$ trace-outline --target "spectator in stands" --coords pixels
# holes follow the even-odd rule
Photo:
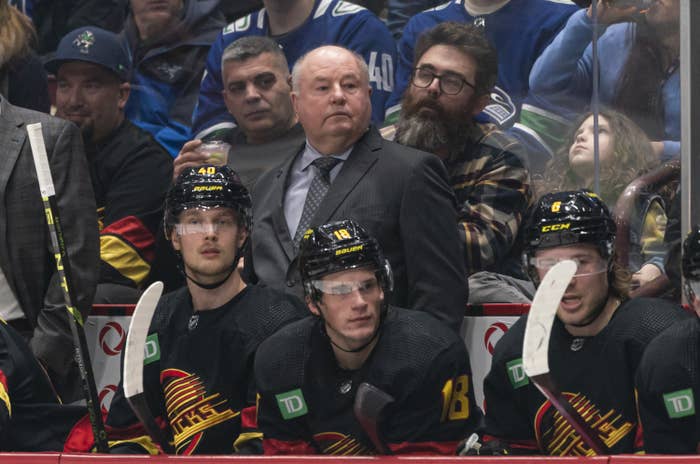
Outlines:
[[[697,400],[700,396],[699,360],[698,353],[700,338],[700,227],[695,225],[684,241],[682,264],[686,298],[697,316],[688,320],[676,323],[651,341],[640,364],[637,374],[637,386],[639,401],[639,410],[644,432],[644,449],[647,454],[697,454],[700,450],[700,437],[697,418]]]
[[[262,7],[262,0],[238,0],[234,2],[228,1],[220,1],[218,8],[224,16],[227,22],[232,22]]]
[[[0,244],[0,317],[29,340],[32,351],[46,369],[58,393],[66,403],[80,398],[80,379],[77,367],[73,360],[74,348],[63,292],[46,223],[45,208],[40,193],[26,126],[31,123],[41,123],[45,144],[56,192],[57,206],[71,270],[74,305],[84,318],[89,314],[94,296],[99,267],[99,246],[95,200],[89,180],[89,168],[78,129],[69,122],[40,113],[15,107],[2,98],[0,102],[0,145],[3,150],[0,184],[4,206],[0,215],[0,227],[3,231],[3,239]]]
[[[651,141],[655,153],[662,161],[680,155],[680,84],[679,61],[680,42],[679,29],[679,0],[653,1],[644,13],[640,13],[641,6],[629,5],[617,6],[613,3],[599,0],[597,4],[597,18],[604,31],[598,41],[598,52],[600,84],[599,98],[602,103],[626,115],[641,127]],[[561,32],[538,60],[532,70],[530,84],[532,96],[541,108],[560,116],[546,117],[546,112],[539,111],[539,119],[534,127],[546,127],[546,132],[563,134],[562,125],[572,121],[582,108],[589,104],[592,94],[592,57],[591,40],[593,32],[592,7],[574,14]]]
[[[299,146],[295,157],[267,172],[259,180],[253,193],[253,201],[256,218],[252,234],[252,261],[246,258],[246,265],[252,267],[261,282],[301,295],[298,276],[285,277],[302,236],[308,228],[331,220],[354,219],[377,238],[394,270],[395,286],[391,302],[404,307],[429,311],[457,331],[462,323],[467,294],[464,266],[455,224],[454,196],[447,182],[444,166],[436,156],[383,140],[377,130],[370,125],[371,103],[368,70],[361,56],[339,46],[324,46],[313,50],[296,62],[292,74],[292,102],[306,135],[306,144]]]
[[[492,101],[485,107],[485,113],[491,121],[507,128],[517,121],[522,102],[528,92],[528,79],[532,65],[547,45],[563,26],[569,16],[578,8],[574,5],[548,0],[452,0],[440,7],[420,13],[410,19],[398,44],[398,60],[395,88],[387,105],[387,122],[392,123],[397,119],[403,93],[409,86],[413,69],[415,45],[422,33],[445,21],[474,24],[483,28],[486,36],[498,51],[498,73],[497,84],[492,90]]]
[[[256,392],[253,374],[253,362],[259,344],[282,326],[307,315],[303,305],[294,298],[262,286],[249,286],[242,280],[237,263],[246,246],[249,227],[252,221],[250,196],[235,173],[228,168],[207,165],[186,169],[169,192],[165,209],[166,232],[173,247],[179,253],[181,269],[187,275],[187,286],[163,296],[159,301],[151,322],[149,339],[158,345],[157,355],[146,360],[143,375],[145,396],[148,407],[174,448],[174,452],[181,455],[249,453],[260,452],[260,434],[255,430],[256,410]],[[107,421],[117,441],[110,444],[114,453],[159,453],[154,443],[146,433],[123,394],[121,384],[111,405]]]
[[[531,196],[528,172],[515,154],[519,149],[518,143],[491,124],[479,124],[474,119],[490,101],[490,92],[496,82],[498,65],[496,52],[479,27],[446,21],[424,33],[417,42],[411,85],[404,94],[402,102],[403,110],[395,132],[398,143],[436,154],[446,166],[449,180],[459,204],[458,227],[464,250],[463,257],[468,275],[483,271],[491,271],[519,278],[523,282],[513,281],[517,287],[524,287],[526,296],[533,292],[521,269],[519,248],[516,243],[522,218],[530,204]],[[529,302],[527,298],[523,299],[520,291],[505,296],[503,286],[492,287],[492,273],[480,273],[470,280],[470,302],[498,301]]]
[[[36,34],[30,19],[8,3],[8,0],[0,0],[0,52],[0,92],[11,104],[25,108],[48,113],[50,109],[50,103],[46,73],[43,68],[41,62],[32,49],[36,41]]]
[[[268,169],[294,156],[304,140],[304,134],[292,107],[288,65],[284,54],[274,40],[263,36],[244,36],[229,45],[222,56],[223,96],[226,107],[237,123],[236,128],[219,131],[219,136],[231,145],[228,163],[241,177],[244,184],[251,189],[261,174]],[[192,140],[184,145],[174,162],[174,176],[178,175],[184,168],[202,164],[207,161],[207,155],[196,150],[201,146],[202,140]],[[205,141],[216,135],[210,134]]]
[[[41,365],[34,356],[25,339],[4,321],[0,320],[0,452],[17,452],[62,451],[64,442],[71,428],[86,412],[84,406],[62,404]],[[6,457],[7,462],[13,459]]]
[[[155,237],[162,217],[162,204],[171,181],[172,159],[149,134],[125,119],[124,108],[130,96],[129,74],[131,69],[131,61],[118,35],[90,26],[72,31],[61,40],[54,58],[46,64],[47,69],[57,75],[56,115],[73,122],[81,128],[95,194],[100,232],[101,266],[96,297],[97,303],[136,303],[140,293],[139,288],[148,276],[153,258]]]
[[[374,15],[362,7],[340,0],[263,0],[264,8],[227,26],[212,45],[207,61],[207,72],[201,86],[198,105],[194,116],[193,131],[195,138],[202,138],[211,131],[224,127],[232,127],[234,122],[222,99],[222,53],[228,45],[243,36],[258,35],[271,36],[280,44],[289,65],[293,66],[297,59],[307,52],[321,45],[334,44],[346,47],[360,54],[369,66],[372,91],[372,121],[379,125],[384,119],[384,106],[394,86],[395,44],[386,26]]]
[[[641,358],[648,343],[666,328],[687,316],[680,307],[664,300],[645,298],[628,299],[629,274],[615,262],[615,224],[604,203],[594,193],[583,191],[569,191],[545,195],[535,206],[525,228],[525,260],[534,282],[539,282],[553,265],[562,260],[574,260],[578,267],[561,300],[551,330],[548,354],[549,374],[554,384],[586,419],[593,432],[604,444],[606,454],[630,453],[640,448],[640,428],[635,400],[634,379]],[[595,454],[592,450],[523,372],[522,349],[527,314],[518,320],[496,345],[490,371],[483,382],[487,408],[481,454],[539,453],[554,456]]]
[[[255,376],[259,394],[258,425],[262,433],[264,454],[322,454],[345,455],[380,454],[454,454],[458,440],[475,430],[483,416],[474,399],[471,368],[463,340],[447,327],[423,312],[406,310],[389,304],[387,300],[392,285],[391,268],[376,240],[354,221],[346,220],[323,225],[308,230],[301,241],[298,262],[308,308],[315,317],[309,317],[285,327],[261,344],[255,359]],[[390,400],[384,409],[368,397],[371,411],[353,410],[368,383]]]
[[[146,130],[175,157],[185,141],[190,140],[190,126],[199,91],[199,86],[203,76],[206,57],[210,47],[224,24],[223,16],[216,10],[219,0],[165,0],[159,3],[146,0],[130,0],[131,14],[126,21],[123,34],[134,63],[134,74],[132,78],[132,97],[126,107],[127,118],[138,126]]]
[[[38,32],[38,54],[50,56],[56,49],[60,40],[70,31],[85,26],[99,27],[114,32],[118,32],[123,28],[128,6],[127,0],[12,0],[13,3],[32,19]]]
[[[441,0],[388,0],[387,5],[387,25],[395,40],[400,40],[407,22],[415,15],[421,12],[437,6],[445,2]]]
[[[652,146],[642,130],[623,114],[610,110],[602,110],[599,119],[599,156],[600,196],[606,204],[614,205],[628,184],[640,175],[658,165],[658,160],[654,155]],[[662,274],[665,254],[664,235],[666,224],[665,206],[660,196],[650,191],[640,195],[634,211],[631,212],[629,269],[635,272],[633,279],[635,286],[642,285]],[[593,190],[595,177],[593,114],[587,113],[582,117],[569,138],[569,142],[548,165],[542,178],[535,183],[537,196],[550,192],[584,188]]]

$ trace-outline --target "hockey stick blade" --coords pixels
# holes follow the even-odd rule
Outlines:
[[[132,409],[152,439],[160,445],[164,452],[172,454],[174,450],[161,429],[157,425],[147,404],[143,384],[143,372],[147,338],[152,318],[163,290],[163,282],[154,282],[144,292],[140,298],[131,319],[126,341],[122,379],[124,394]]]
[[[96,450],[101,453],[109,453],[107,437],[102,418],[97,390],[83,326],[84,322],[83,316],[75,304],[76,300],[74,290],[71,269],[61,224],[61,219],[52,176],[43,136],[41,123],[27,124],[27,132],[42,200],[52,248],[56,264],[56,269],[68,314],[68,319],[74,346],[74,358],[78,366],[86,406],[93,433]]]
[[[523,367],[525,372],[531,379],[535,385],[552,404],[567,422],[576,430],[583,441],[598,455],[605,454],[606,447],[597,435],[558,389],[551,376],[548,363],[548,352],[552,326],[559,304],[576,271],[577,266],[573,261],[565,260],[552,267],[542,280],[535,295],[528,314],[523,343]]]
[[[384,444],[379,435],[379,427],[384,409],[390,404],[394,402],[394,398],[391,395],[368,383],[364,382],[358,386],[354,402],[353,409],[355,417],[376,448],[380,453],[385,455],[392,454],[390,449]]]
[[[524,335],[523,350],[523,366],[526,374],[531,377],[549,372],[548,359],[548,348],[552,325],[560,302],[577,268],[575,262],[566,260],[559,263],[552,267],[542,280],[533,299],[528,316]]]

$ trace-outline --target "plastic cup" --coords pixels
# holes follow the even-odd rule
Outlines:
[[[219,166],[227,164],[230,146],[228,143],[221,141],[210,141],[208,142],[203,142],[196,150],[200,153],[205,154],[208,156],[206,163]]]

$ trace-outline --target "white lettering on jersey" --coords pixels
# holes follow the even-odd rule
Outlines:
[[[394,87],[394,74],[393,61],[390,54],[382,53],[381,56],[381,63],[377,62],[377,58],[378,52],[371,52],[368,66],[370,83],[373,83],[376,90],[391,92]]]
[[[225,35],[236,32],[242,32],[248,30],[250,26],[251,20],[251,14],[244,16],[229,24],[223,29],[223,34]]]

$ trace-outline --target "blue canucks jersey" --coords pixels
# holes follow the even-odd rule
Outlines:
[[[492,93],[492,102],[484,111],[492,121],[503,127],[508,127],[517,121],[521,103],[528,93],[528,81],[531,68],[538,57],[578,7],[566,0],[512,0],[494,13],[475,17],[470,15],[465,8],[464,0],[453,0],[423,12],[415,16],[408,22],[398,46],[398,61],[396,77],[396,86],[387,106],[387,122],[394,122],[398,114],[401,97],[410,80],[414,56],[414,47],[420,34],[442,22],[451,21],[462,23],[471,23],[484,28],[485,34],[498,51],[498,62],[499,68],[497,84]]]
[[[368,65],[372,90],[372,122],[380,124],[384,119],[385,105],[394,87],[394,66],[396,55],[395,43],[387,28],[374,14],[362,7],[340,0],[316,0],[313,10],[304,24],[289,33],[274,38],[281,46],[291,68],[297,59],[307,52],[321,45],[336,44],[350,49],[363,56]],[[226,47],[240,37],[254,35],[269,35],[269,20],[264,8],[228,25],[213,43],[207,59],[205,76],[201,85],[199,99],[193,122],[193,134],[201,136],[213,130],[233,126],[233,121],[224,104],[221,94],[223,87],[221,73],[221,57]]]

